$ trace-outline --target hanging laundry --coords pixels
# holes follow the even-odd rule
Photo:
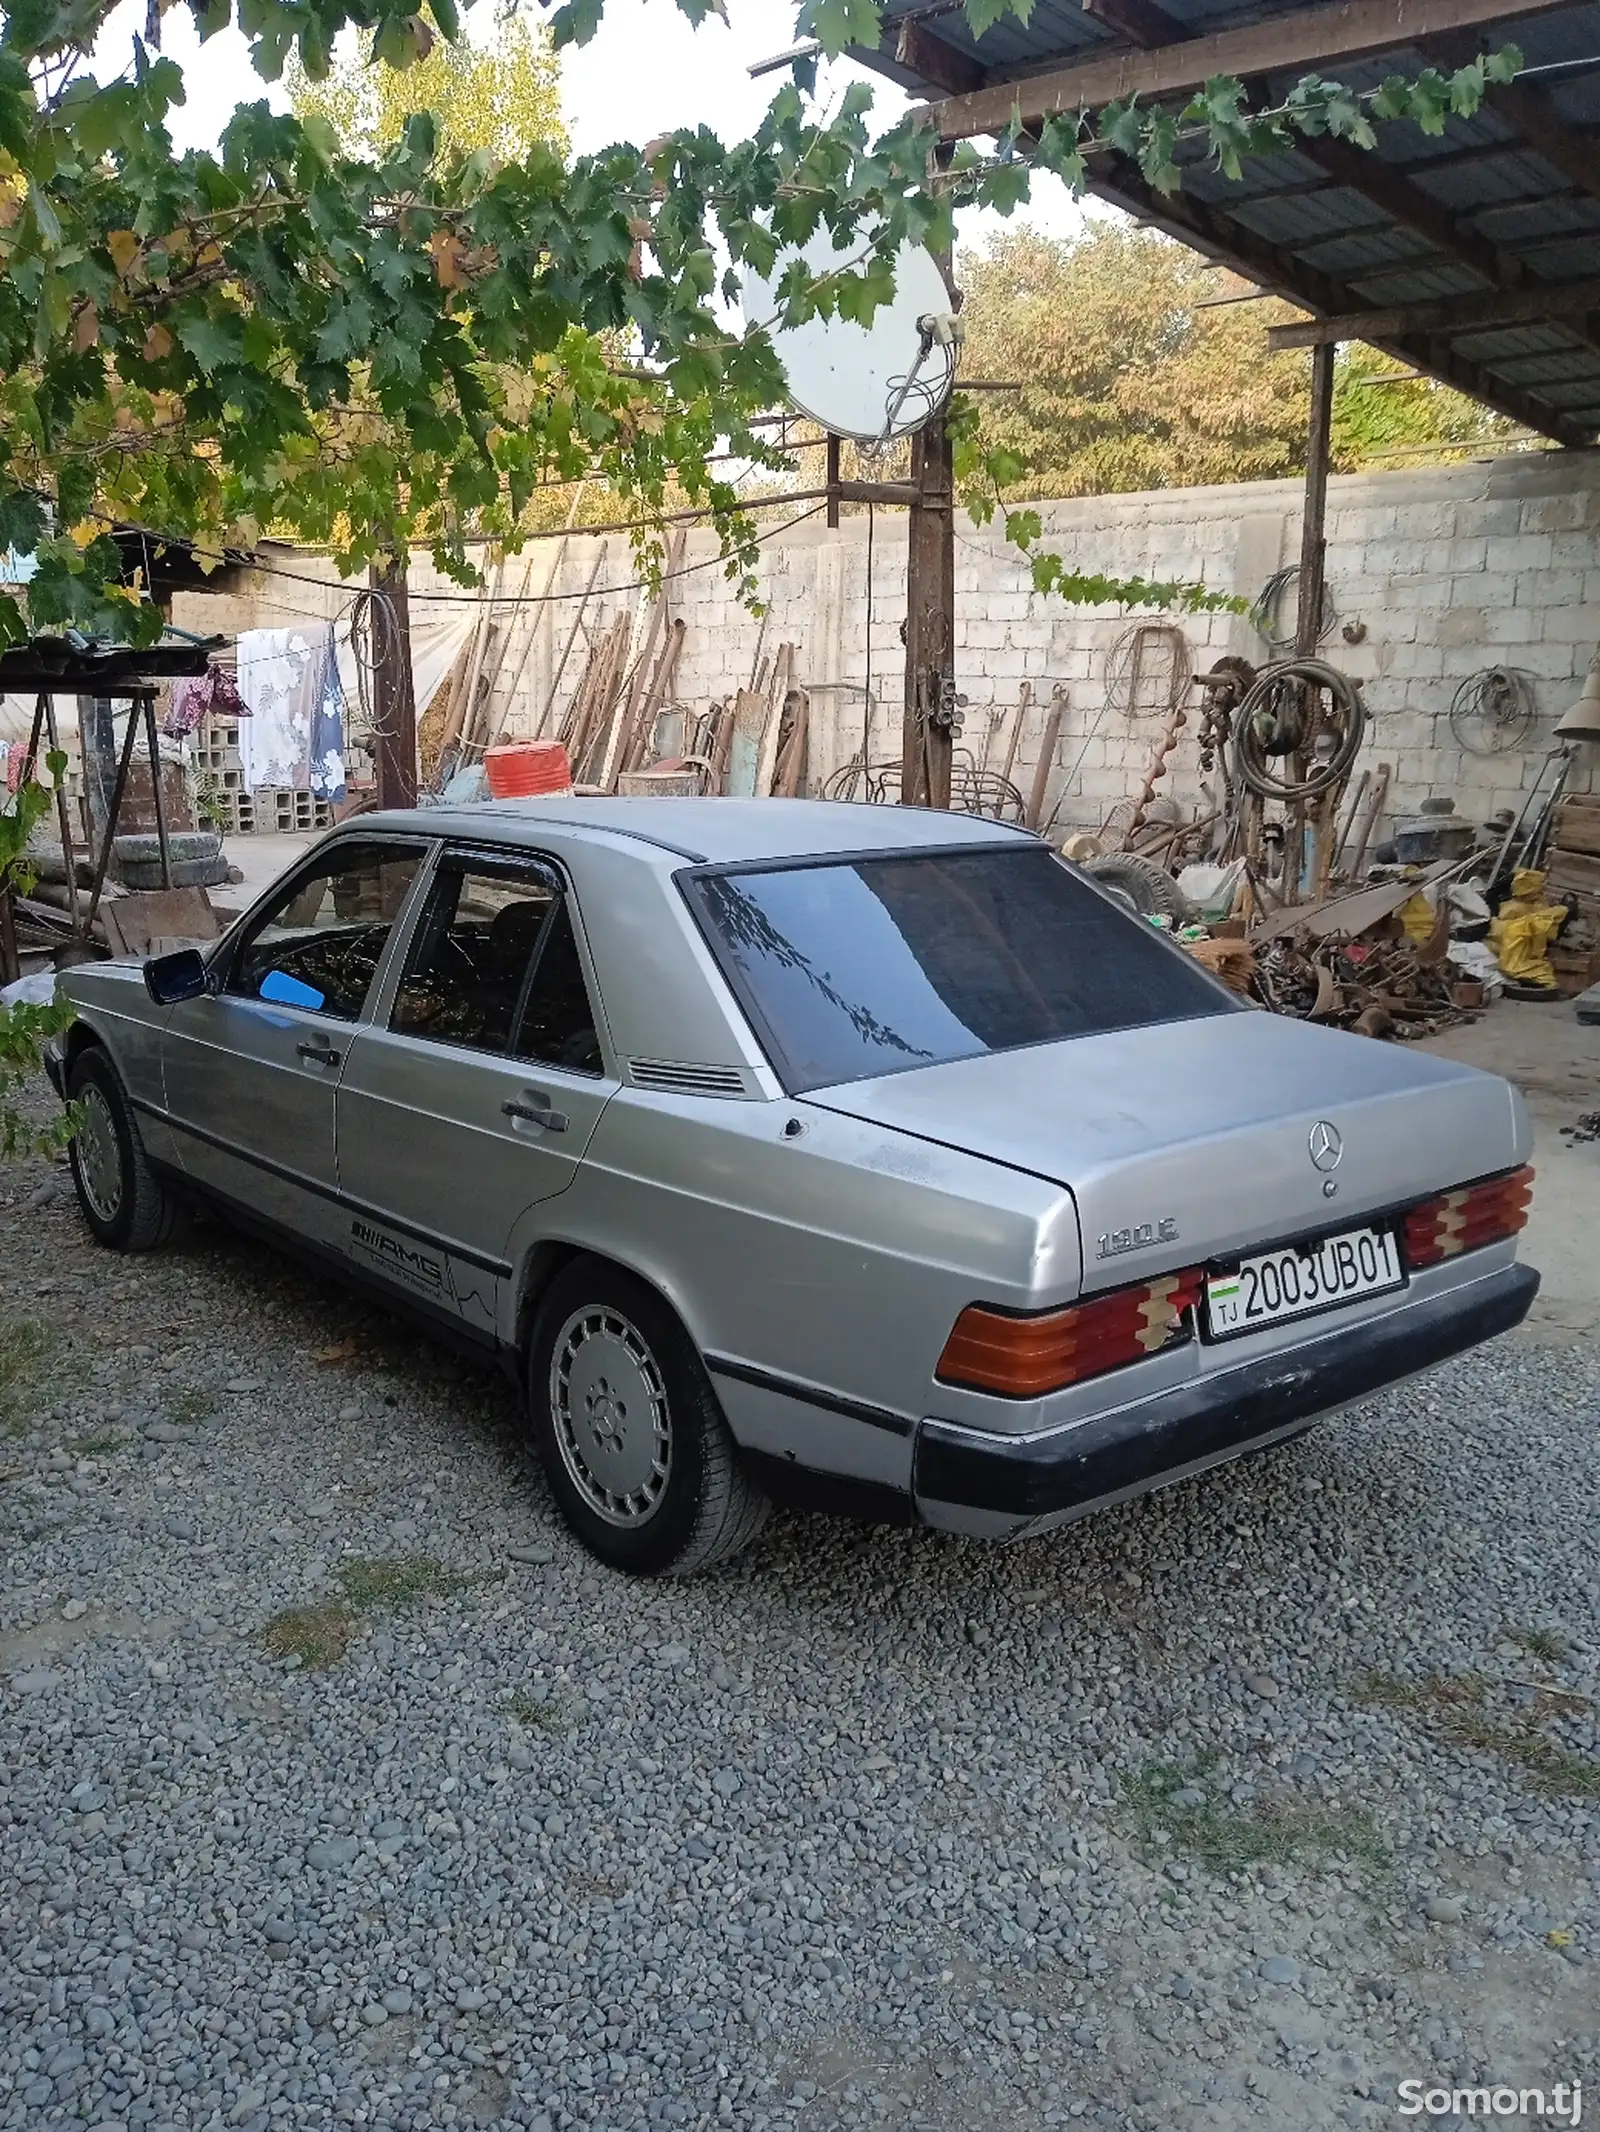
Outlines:
[[[243,700],[232,675],[214,664],[202,676],[179,678],[171,684],[170,704],[162,725],[162,734],[171,739],[184,739],[194,732],[206,717],[242,718],[251,716],[250,707]]]
[[[344,798],[342,695],[338,680],[332,623],[322,622],[294,628],[246,631],[237,642],[237,690],[253,716],[240,730],[239,743],[243,780],[248,790],[282,786],[311,791],[336,803]]]

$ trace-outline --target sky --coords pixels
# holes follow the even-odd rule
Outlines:
[[[795,41],[793,0],[729,0],[729,19],[691,27],[671,0],[607,0],[601,28],[589,45],[562,57],[563,105],[573,148],[583,154],[620,141],[642,142],[681,126],[708,125],[727,141],[747,137],[785,77],[780,74],[751,80],[748,67],[788,49]],[[251,69],[244,37],[233,27],[200,44],[187,8],[175,5],[163,17],[163,50],[184,68],[188,102],[172,119],[176,147],[213,147],[235,105],[264,96],[282,108],[282,90],[264,85]],[[146,0],[124,0],[109,18],[96,49],[96,70],[102,80],[122,69],[146,17]],[[825,107],[853,80],[864,79],[875,88],[875,115],[887,126],[905,107],[905,96],[893,83],[845,61],[819,69],[818,90]],[[1057,181],[1046,176],[1038,181],[1038,199],[1024,211],[1027,223],[1057,235],[1071,234],[1083,218]],[[980,246],[1008,225],[990,212],[969,211],[961,220],[959,242]],[[493,0],[482,0],[464,19],[471,34],[488,35]]]

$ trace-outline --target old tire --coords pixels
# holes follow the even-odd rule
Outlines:
[[[1140,917],[1166,916],[1176,925],[1187,921],[1188,905],[1174,878],[1152,861],[1135,854],[1119,853],[1088,859],[1082,868],[1100,887]]]
[[[69,1163],[80,1207],[91,1232],[103,1246],[128,1251],[148,1251],[168,1241],[176,1225],[177,1209],[148,1163],[131,1106],[108,1056],[96,1045],[83,1051],[69,1072],[68,1099],[82,1107],[82,1120],[69,1148]]]
[[[746,1474],[700,1357],[674,1313],[646,1283],[598,1258],[582,1257],[560,1271],[543,1300],[528,1345],[528,1401],[533,1430],[552,1492],[575,1533],[596,1557],[637,1576],[685,1576],[730,1558],[755,1538],[768,1516],[768,1500]]]

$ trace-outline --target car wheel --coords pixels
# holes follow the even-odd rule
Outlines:
[[[756,1537],[768,1515],[767,1499],[744,1471],[704,1366],[682,1326],[660,1297],[643,1282],[597,1259],[585,1257],[562,1269],[543,1300],[528,1348],[529,1408],[543,1464],[562,1512],[585,1546],[610,1565],[635,1574],[684,1576],[729,1558]]]
[[[176,1207],[149,1167],[131,1108],[108,1056],[96,1046],[82,1052],[68,1076],[68,1098],[79,1107],[80,1121],[69,1148],[69,1161],[79,1203],[90,1229],[101,1244],[126,1251],[146,1251],[168,1241],[176,1222]]]

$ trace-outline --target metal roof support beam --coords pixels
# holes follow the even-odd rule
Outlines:
[[[1567,123],[1544,91],[1524,82],[1516,81],[1488,86],[1485,101],[1498,117],[1517,130],[1522,144],[1534,151],[1582,192],[1600,198],[1600,147],[1593,137]],[[1441,65],[1458,65],[1472,58],[1470,38],[1444,32],[1427,40],[1428,55]],[[1457,32],[1468,25],[1455,25]]]
[[[1600,280],[1589,279],[1565,285],[1540,285],[1481,296],[1469,296],[1380,309],[1356,310],[1268,328],[1268,347],[1275,352],[1354,340],[1369,341],[1376,335],[1450,335],[1504,325],[1578,319],[1600,310]]]
[[[1132,164],[1121,158],[1099,158],[1091,184],[1092,192],[1143,222],[1238,270],[1246,279],[1295,289],[1295,301],[1329,314],[1353,313],[1359,302],[1348,285],[1295,259],[1294,255],[1231,223],[1193,195],[1157,196]],[[1405,363],[1412,364],[1522,426],[1567,446],[1585,446],[1593,440],[1594,428],[1568,421],[1433,341],[1403,339],[1364,327],[1359,337]]]
[[[1427,240],[1448,257],[1478,273],[1493,287],[1517,286],[1524,278],[1521,263],[1463,225],[1440,203],[1410,179],[1389,169],[1377,154],[1331,138],[1315,138],[1296,143],[1296,151],[1342,185],[1382,208],[1391,218]]]
[[[1214,75],[1246,76],[1303,69],[1420,43],[1424,39],[1489,25],[1504,26],[1518,18],[1550,10],[1552,0],[1345,0],[1343,5],[1310,8],[1252,25],[1152,48],[1112,54],[1010,82],[999,82],[922,108],[916,115],[930,123],[945,142],[1002,132],[1019,116],[1024,124],[1138,95],[1147,99],[1192,91]]]

